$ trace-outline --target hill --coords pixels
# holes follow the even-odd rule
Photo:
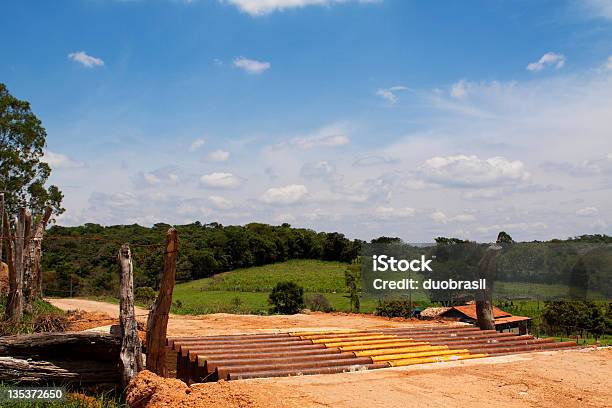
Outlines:
[[[134,260],[134,287],[151,287],[157,290],[162,270],[165,233],[170,226],[166,224],[156,224],[151,228],[135,225],[100,226],[94,223],[76,227],[51,227],[43,242],[43,253],[44,287],[46,295],[64,296],[75,295],[117,295],[118,277],[116,270],[116,259],[117,251],[123,243],[130,243]],[[204,278],[227,271],[282,262],[293,259],[308,259],[341,262],[350,262],[360,253],[361,241],[347,239],[343,234],[335,232],[328,233],[299,228],[292,228],[288,223],[278,226],[256,223],[239,226],[224,226],[217,223],[204,224],[196,223],[176,226],[179,234],[180,246],[177,267],[177,281],[187,281]]]
[[[184,314],[199,314],[219,312],[246,313],[266,313],[269,307],[267,301],[269,293],[276,284],[281,281],[293,281],[303,287],[307,299],[317,293],[323,294],[330,302],[334,310],[346,311],[350,309],[349,301],[345,296],[344,272],[348,264],[339,262],[312,260],[289,260],[289,261],[251,268],[243,268],[215,275],[211,277],[178,284],[175,288],[173,297],[174,301],[173,312]],[[375,306],[374,302],[369,302],[362,306],[363,311],[372,311]]]

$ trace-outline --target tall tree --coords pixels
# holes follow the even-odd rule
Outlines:
[[[50,166],[41,160],[43,156],[46,143],[46,132],[41,122],[31,110],[29,103],[18,99],[10,94],[6,86],[0,82],[0,190],[5,192],[5,205],[9,214],[17,214],[19,208],[26,207],[30,209],[34,218],[43,214],[46,206],[51,206],[55,215],[61,214],[64,210],[61,206],[63,195],[57,186],[52,185],[47,187],[46,184],[51,172]]]

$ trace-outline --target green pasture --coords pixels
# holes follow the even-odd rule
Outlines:
[[[208,278],[177,284],[174,288],[172,312],[180,314],[201,314],[222,312],[239,313],[266,314],[270,306],[267,301],[272,288],[280,281],[293,281],[304,288],[305,298],[314,294],[319,293],[325,296],[336,311],[349,311],[350,307],[345,291],[344,273],[347,267],[345,263],[314,260],[292,260],[285,262],[256,267],[233,270]],[[376,299],[364,300],[361,306],[361,312],[372,313],[376,306]]]

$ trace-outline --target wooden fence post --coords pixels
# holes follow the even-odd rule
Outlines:
[[[2,263],[3,255],[2,257],[3,252],[4,240],[4,218],[5,214],[4,205],[4,193],[0,193],[0,268]]]
[[[479,292],[475,301],[478,327],[482,330],[495,330],[496,328],[493,312],[492,295],[491,287],[495,278],[496,266],[497,258],[500,252],[501,246],[495,244],[488,247],[483,257],[479,262],[479,277],[487,280],[487,288]]]
[[[33,231],[28,248],[27,255],[29,259],[26,272],[25,286],[27,289],[26,304],[34,299],[38,299],[42,297],[42,272],[41,270],[42,246],[43,235],[47,224],[52,214],[52,207],[46,207],[45,211]]]
[[[150,310],[147,322],[147,352],[146,365],[147,369],[163,377],[168,377],[168,372],[166,358],[166,336],[169,311],[172,303],[172,295],[175,282],[177,257],[178,253],[178,235],[175,228],[171,228],[167,231],[166,238],[166,245],[164,255],[164,268],[158,297]]]
[[[7,303],[6,314],[7,319],[18,321],[22,319],[24,306],[23,297],[23,284],[24,266],[26,259],[24,252],[25,248],[28,243],[30,230],[27,223],[31,223],[31,215],[25,208],[21,208],[19,214],[16,226],[15,236],[13,246],[13,274],[9,265],[9,294]]]
[[[14,250],[13,239],[11,235],[10,227],[10,223],[7,211],[4,210],[3,224],[3,228],[5,237],[5,244],[7,252],[8,280],[9,285],[9,289],[7,301],[7,306],[5,310],[5,319],[7,320],[12,319],[12,309],[8,306],[11,305],[11,298],[16,289],[16,285],[14,257]]]
[[[120,249],[117,260],[120,274],[120,328],[122,341],[120,355],[120,368],[122,384],[125,388],[131,379],[141,371],[143,366],[140,340],[138,336],[137,324],[135,315],[133,285],[133,269],[131,252],[128,244],[124,244]]]

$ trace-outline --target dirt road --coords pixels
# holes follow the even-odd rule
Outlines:
[[[612,370],[612,348],[546,352],[413,366],[352,373],[263,379],[200,384],[194,386],[187,392],[176,385],[177,380],[161,389],[148,407],[180,406],[185,407],[348,407],[354,408],[365,407],[505,407],[609,407],[612,396],[610,374]],[[266,332],[291,329],[356,328],[381,328],[420,323],[391,320],[371,316],[315,313],[306,315],[282,316],[248,316],[219,314],[200,316],[170,316],[169,335],[174,336]],[[119,306],[79,299],[50,299],[51,303],[63,309],[81,308],[91,311],[103,311],[116,317]],[[146,310],[139,309],[137,313],[141,319],[146,318]]]
[[[235,334],[273,332],[293,330],[320,330],[353,328],[362,329],[374,329],[388,327],[398,327],[408,324],[402,320],[394,320],[373,316],[357,314],[337,313],[312,313],[308,314],[264,316],[250,315],[238,315],[219,313],[199,316],[177,315],[171,314],[168,326],[168,336],[180,337],[181,336]],[[71,310],[78,309],[90,312],[103,312],[113,317],[118,317],[120,305],[77,298],[68,298],[66,299],[46,299],[53,305],[64,310]],[[136,308],[137,320],[146,321],[148,311],[142,308]],[[409,324],[424,324],[420,320],[410,320]],[[436,324],[429,320],[426,324]]]
[[[47,301],[57,308],[64,310],[82,310],[88,312],[100,312],[105,313],[114,318],[119,318],[119,303],[115,304],[78,298],[65,298],[61,299],[57,298],[48,298]],[[137,317],[146,317],[148,310],[139,307],[135,307],[135,310]]]
[[[286,395],[288,401],[300,400],[306,402],[305,406],[360,407],[506,407],[609,407],[612,400],[610,377],[612,370],[612,349],[594,351],[560,351],[509,356],[446,363],[430,364],[365,372],[248,381],[253,387],[253,392],[269,383],[278,395]]]

